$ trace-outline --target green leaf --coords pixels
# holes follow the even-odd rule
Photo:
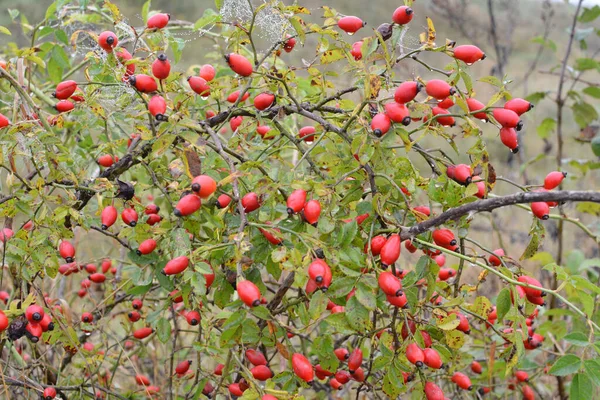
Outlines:
[[[457,316],[456,314],[450,314],[447,316],[442,318],[438,321],[436,326],[440,329],[445,330],[443,331],[448,331],[456,329],[460,323],[460,321]]]
[[[550,369],[549,373],[556,376],[566,376],[572,374],[576,372],[580,369],[581,365],[581,359],[574,355],[570,354],[562,357],[558,359]]]
[[[327,305],[329,300],[325,294],[321,291],[316,291],[313,295],[310,301],[309,310],[308,310],[311,320],[315,320],[323,315],[323,314],[327,308]]]
[[[368,309],[361,304],[355,295],[349,299],[347,303],[345,312],[348,324],[358,332],[366,332],[371,330],[371,322]]]
[[[586,23],[591,22],[593,21],[600,16],[600,6],[596,5],[595,6],[591,8],[585,7],[579,18],[579,22]]]
[[[166,343],[170,339],[171,335],[171,327],[170,323],[166,318],[162,317],[158,320],[156,327],[156,333],[158,338],[162,343]]]
[[[330,298],[339,298],[347,295],[352,289],[357,278],[347,277],[342,278],[334,279],[332,283],[327,292]]]
[[[393,399],[398,397],[402,393],[403,389],[403,377],[401,376],[401,372],[397,370],[393,364],[384,376],[383,381],[383,386],[382,388],[384,392],[388,397]]]
[[[600,98],[600,87],[592,86],[590,86],[584,89],[583,88],[583,93],[589,96],[596,98]]]
[[[273,318],[272,317],[269,311],[265,306],[261,305],[260,306],[254,307],[251,310],[252,314],[258,318],[261,319],[266,320],[270,320]]]
[[[537,43],[553,51],[554,52],[557,50],[557,46],[555,42],[549,39],[542,36],[537,36],[531,40],[533,44],[534,43]]]
[[[596,360],[589,359],[584,361],[584,368],[588,376],[596,386],[600,387],[600,363]]]
[[[570,389],[570,400],[584,400],[590,399],[590,395],[593,394],[593,388],[590,379],[587,375],[581,373],[577,373],[573,378]]]
[[[372,289],[362,282],[358,282],[357,289],[355,295],[360,303],[366,308],[371,311],[376,308],[376,299]]]
[[[581,332],[572,332],[564,337],[563,339],[568,342],[576,346],[586,346],[590,344],[587,335]]]
[[[540,124],[537,129],[537,133],[539,137],[544,139],[550,137],[550,134],[554,131],[556,127],[556,123],[555,119],[551,118],[545,118]]]
[[[5,27],[0,25],[0,33],[2,33],[10,36],[11,34],[10,30]]]
[[[194,30],[199,30],[205,27],[218,21],[220,21],[221,17],[219,14],[218,14],[213,10],[209,8],[204,10],[204,12],[201,18],[198,19],[194,25]]]
[[[578,58],[576,61],[575,65],[575,69],[580,71],[584,71],[593,69],[597,69],[599,67],[599,63],[595,60],[590,58]]]
[[[496,308],[498,320],[502,321],[505,316],[509,311],[512,305],[510,293],[510,288],[504,288],[499,292],[496,302]]]
[[[598,114],[594,106],[585,102],[581,101],[573,104],[572,109],[575,120],[580,127],[583,128],[597,119],[598,119]]]
[[[144,22],[147,22],[149,9],[151,4],[151,0],[147,0],[144,4],[142,8],[141,15]]]
[[[487,83],[497,87],[502,87],[502,83],[497,77],[493,76],[488,76],[478,79],[479,82]]]

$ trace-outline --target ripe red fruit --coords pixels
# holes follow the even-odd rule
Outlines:
[[[305,381],[310,384],[312,383],[314,374],[312,365],[307,358],[303,355],[299,353],[295,353],[292,357],[292,365],[294,373],[301,379]]]
[[[548,204],[545,202],[534,202],[530,204],[532,212],[538,219],[545,220],[549,219],[549,214],[550,210]]]
[[[195,177],[192,181],[191,189],[199,196],[204,199],[209,197],[209,196],[216,191],[217,185],[215,180],[209,176],[205,175],[200,175]]]
[[[514,128],[518,131],[520,131],[523,124],[518,114],[511,110],[502,108],[496,108],[493,112],[493,116],[500,125],[505,128]]]
[[[445,228],[441,228],[433,231],[432,237],[434,241],[438,246],[447,247],[456,246],[457,242],[453,232],[450,230]]]
[[[56,89],[53,93],[54,97],[60,100],[64,100],[69,98],[74,93],[77,88],[77,83],[72,80],[68,80],[62,82],[57,85]]]
[[[424,365],[425,356],[423,350],[415,343],[410,343],[407,347],[405,353],[407,360],[411,363],[415,365],[420,368]]]
[[[194,326],[198,325],[199,324],[201,320],[201,316],[199,312],[197,311],[190,311],[186,313],[185,314],[185,318],[189,325]]]
[[[375,136],[380,137],[384,136],[388,132],[391,127],[391,120],[385,113],[379,113],[373,117],[371,124],[371,128]]]
[[[304,206],[304,218],[310,225],[316,226],[321,213],[321,207],[320,203],[316,200],[309,200]]]
[[[473,112],[485,109],[486,108],[485,104],[484,104],[473,98],[469,98],[466,100],[468,108],[470,112]],[[488,117],[486,113],[484,112],[480,112],[473,114],[473,116],[481,120],[487,121]]]
[[[218,376],[221,376],[223,372],[224,366],[225,365],[221,363],[217,365],[214,370],[214,374]]]
[[[535,400],[535,393],[533,389],[528,385],[523,385],[521,389],[523,396],[523,400]]]
[[[439,369],[442,367],[443,363],[439,354],[435,349],[429,348],[425,348],[424,350],[423,348],[424,358],[424,364],[433,369]]]
[[[128,313],[128,319],[132,322],[136,322],[140,320],[141,318],[141,316],[139,312],[134,310]]]
[[[518,142],[518,136],[516,130],[513,128],[506,128],[504,127],[500,129],[500,138],[503,144],[510,149],[512,153],[516,153],[519,151]]]
[[[283,240],[276,236],[274,234],[267,230],[260,228],[259,229],[259,230],[264,237],[272,244],[277,245],[281,244]],[[273,229],[279,232],[281,231],[277,228]]]
[[[259,365],[254,367],[249,371],[252,373],[253,377],[259,381],[265,381],[271,378],[273,375],[272,371],[266,366],[264,365]]]
[[[133,336],[137,339],[143,339],[147,337],[153,333],[153,329],[149,327],[143,327],[145,328],[140,328],[138,329],[133,332]]]
[[[106,276],[102,273],[94,273],[89,276],[89,280],[95,283],[102,283],[106,280]]]
[[[65,259],[67,263],[69,263],[73,262],[75,253],[75,249],[71,243],[68,241],[64,240],[59,244],[59,248],[58,248],[60,256],[64,259]]]
[[[435,383],[431,382],[426,382],[424,386],[424,393],[427,400],[445,400],[445,396],[442,390]]]
[[[71,101],[67,100],[61,100],[55,105],[55,109],[59,112],[61,113],[70,111],[74,109],[74,105]]]
[[[390,296],[386,294],[386,298],[389,303],[394,306],[398,308],[403,308],[407,305],[408,301],[408,300],[404,292],[403,292],[398,296]]]
[[[307,197],[306,191],[301,189],[297,189],[292,192],[289,196],[287,200],[287,212],[291,215],[299,212],[303,209],[306,202],[306,195]]]
[[[359,367],[351,374],[353,379],[358,382],[364,382],[365,376],[364,370],[360,367]]]
[[[150,29],[161,29],[167,26],[168,23],[170,19],[170,14],[162,13],[157,13],[150,17],[147,21],[147,28]]]
[[[383,292],[387,295],[392,296],[400,296],[402,293],[402,285],[400,280],[393,274],[391,272],[385,271],[380,274],[378,278],[378,282],[379,286]]]
[[[261,93],[254,98],[254,104],[255,108],[261,111],[269,108],[273,105],[275,100],[275,96],[271,93]]]
[[[25,310],[25,315],[28,321],[36,323],[36,322],[40,322],[43,318],[45,314],[45,313],[42,307],[34,304],[27,307],[26,312]]]
[[[449,177],[458,183],[465,185],[471,184],[472,178],[472,174],[470,166],[465,164],[460,164],[455,166],[451,169],[449,165],[447,172]]]
[[[231,54],[225,55],[225,59],[231,69],[236,73],[242,76],[247,77],[251,75],[253,71],[253,67],[249,60],[245,57],[236,53],[229,53]]]
[[[9,325],[9,321],[7,317],[4,313],[4,312],[0,310],[0,332],[1,332],[7,329]]]
[[[266,366],[267,364],[267,360],[263,353],[259,351],[252,349],[247,349],[245,353],[245,356],[247,360],[255,366],[257,366],[261,365]]]
[[[547,190],[551,190],[559,186],[563,180],[567,175],[567,172],[553,171],[548,174],[545,178],[544,183],[544,188]]]
[[[4,128],[10,125],[10,122],[8,118],[2,114],[0,114],[0,129],[3,128]]]
[[[356,347],[353,351],[348,359],[348,368],[350,373],[352,374],[361,366],[363,359],[363,354],[360,348]]]
[[[162,80],[167,79],[170,73],[171,66],[169,61],[164,53],[160,53],[157,58],[152,64],[152,73],[157,79]]]
[[[303,140],[308,143],[312,143],[314,140],[314,138],[316,130],[313,126],[308,126],[301,128],[299,131],[299,137]]]
[[[29,322],[26,326],[26,331],[28,332],[30,339],[33,343],[38,343],[39,339],[43,333],[43,330],[40,324],[38,323],[33,322]]]
[[[180,256],[168,261],[163,270],[163,274],[167,275],[171,275],[178,274],[184,271],[188,267],[189,263],[189,258],[186,256]]]
[[[454,56],[455,58],[464,62],[469,65],[473,64],[477,61],[485,59],[486,55],[476,46],[472,45],[461,45],[454,48]]]
[[[350,355],[347,349],[343,348],[338,348],[334,350],[334,352],[339,361],[346,361],[350,356]]]
[[[114,33],[110,31],[105,31],[100,34],[98,38],[98,45],[108,53],[111,53],[118,43],[118,38],[115,33]]]
[[[108,206],[103,209],[103,210],[101,214],[101,228],[104,230],[108,229],[111,226],[116,222],[118,216],[118,212],[116,208],[113,206]]]
[[[132,208],[126,208],[121,212],[121,217],[124,223],[132,227],[136,226],[138,220],[138,216],[136,211]]]
[[[538,287],[542,287],[541,283],[537,280],[535,278],[523,275],[524,276],[521,276],[517,279],[519,282],[526,283],[526,284]],[[541,290],[532,288],[530,287],[522,287],[522,288],[527,295],[533,297],[540,297],[544,296],[544,294]]]
[[[518,114],[519,116],[530,110],[535,107],[534,106],[534,105],[527,101],[523,99],[519,98],[514,98],[505,103],[504,108],[507,109],[511,110]]]
[[[337,371],[335,375],[335,380],[337,380],[340,384],[344,384],[350,381],[351,377],[350,373],[346,371],[342,370],[338,371]]]
[[[153,239],[147,239],[140,244],[137,251],[136,251],[138,255],[144,255],[152,253],[155,249],[157,245],[156,241]]]
[[[482,367],[480,363],[476,361],[473,361],[471,364],[471,368],[472,372],[476,373],[477,374],[481,374],[482,372]]]
[[[156,214],[150,214],[148,217],[148,219],[146,221],[147,224],[152,226],[158,223],[162,220],[162,217],[160,215]]]
[[[439,107],[446,110],[454,106],[454,103],[451,97],[449,97],[438,103],[438,107]]]
[[[336,379],[335,378],[331,378],[329,382],[330,386],[335,390],[341,390],[343,385],[341,385],[343,384]]]
[[[182,197],[177,204],[174,213],[177,217],[182,217],[187,216],[195,212],[200,209],[201,205],[201,201],[199,197],[193,194],[189,194]]]
[[[354,43],[353,44],[350,53],[353,56],[356,61],[358,61],[362,59],[362,49],[363,41],[359,41]]]
[[[117,58],[121,64],[125,64],[126,71],[125,77],[127,77],[134,74],[135,72],[136,66],[134,63],[128,64],[126,64],[129,60],[132,60],[132,56],[128,51],[127,49],[123,48],[119,49],[115,54]]]
[[[324,379],[327,377],[334,375],[333,373],[324,369],[319,365],[321,364],[317,364],[315,367],[315,373],[318,379]]]
[[[374,237],[373,237],[371,241],[371,251],[374,256],[376,256],[380,254],[381,250],[387,241],[387,240],[384,235],[379,235]]]
[[[346,32],[346,33],[353,34],[359,30],[367,24],[359,18],[355,16],[347,16],[342,18],[338,22],[338,27]]]
[[[240,94],[240,90],[232,92],[227,98],[227,101],[231,103],[235,103],[238,99]],[[240,102],[244,102],[245,101],[249,98],[250,94],[247,92],[246,91],[242,97]]]
[[[136,88],[139,92],[146,93],[150,93],[156,91],[158,87],[155,78],[144,74],[139,74],[135,75],[131,75],[129,78],[129,83]]]
[[[167,107],[167,103],[163,97],[159,95],[154,95],[151,99],[148,106],[148,109],[151,115],[155,117],[159,121],[166,121],[167,119],[166,115],[165,115]]]
[[[433,116],[437,116],[436,120],[440,125],[445,126],[454,126],[456,123],[454,117],[450,116],[443,116],[450,113],[449,111],[440,107],[434,107],[433,106],[432,111]]]
[[[322,286],[322,285],[327,274],[331,275],[330,268],[326,262],[320,259],[315,259],[310,265],[308,269],[308,274],[311,279],[316,282],[318,287]]]
[[[259,135],[265,140],[270,140],[274,139],[274,136],[268,135],[270,136],[266,136],[267,134],[271,129],[272,128],[266,125],[260,125],[259,127],[258,125],[256,130]]]
[[[249,307],[255,307],[261,304],[261,294],[259,288],[255,284],[248,280],[245,280],[237,283],[237,290],[239,298]]]
[[[207,81],[203,78],[198,76],[190,76],[187,80],[190,87],[195,93],[205,97],[210,95],[210,86]]]
[[[257,210],[260,206],[260,202],[257,194],[253,192],[250,192],[243,197],[241,201],[243,207],[245,212],[248,213]]]
[[[413,253],[417,251],[418,249],[413,245],[411,240],[406,240],[405,243],[405,248],[411,253]]]
[[[519,382],[529,382],[529,376],[527,372],[525,371],[516,371],[515,374],[515,376]]]
[[[420,82],[412,81],[405,81],[399,85],[395,92],[394,96],[394,100],[400,104],[404,104],[409,102],[413,100],[420,91],[423,86]]]
[[[94,319],[93,314],[92,314],[88,312],[84,312],[81,317],[81,321],[85,323],[89,323],[93,322]]]
[[[146,215],[157,214],[160,210],[160,209],[157,205],[150,203],[152,204],[149,204],[145,207],[144,212]]]
[[[501,263],[500,257],[502,257],[505,255],[504,250],[500,248],[493,251],[493,255],[490,255],[488,259],[489,263],[494,266],[498,266],[502,264]]]
[[[401,6],[396,9],[393,14],[392,17],[393,22],[400,25],[404,25],[409,23],[412,19],[414,15],[414,12],[410,7],[406,6]]]
[[[148,377],[143,375],[136,375],[135,378],[136,383],[139,385],[146,386],[150,385],[150,381]]]
[[[188,372],[192,362],[191,360],[185,360],[183,361],[182,361],[176,366],[175,371],[178,375],[183,375]]]
[[[221,194],[217,199],[216,204],[217,208],[221,209],[226,207],[230,204],[231,200],[231,197],[226,194]]]
[[[410,112],[406,106],[402,104],[395,102],[389,102],[384,105],[386,115],[395,123],[401,123],[406,126],[410,124],[412,120],[410,117]]]
[[[398,259],[400,255],[401,251],[401,240],[399,234],[393,234],[388,238],[386,242],[381,249],[380,253],[380,257],[382,265],[385,268],[390,265],[393,265]]]
[[[204,79],[208,82],[212,81],[215,78],[216,74],[215,68],[211,65],[210,64],[206,64],[201,67],[199,72],[199,76]]]
[[[44,400],[50,400],[55,398],[57,394],[56,389],[53,387],[48,387],[44,389],[43,396]]]
[[[459,320],[459,324],[456,329],[467,334],[471,333],[470,332],[470,326],[467,318],[461,313],[457,312],[452,313],[456,314]]]
[[[452,377],[452,382],[456,383],[459,387],[466,390],[470,390],[472,389],[472,385],[470,380],[468,376],[460,372],[455,372]]]
[[[428,81],[425,87],[428,95],[438,100],[443,100],[447,98],[447,97],[456,93],[456,90],[452,87],[445,81],[437,79],[433,79]]]
[[[283,48],[285,52],[290,53],[294,48],[296,44],[296,39],[292,37],[289,37],[284,43]]]

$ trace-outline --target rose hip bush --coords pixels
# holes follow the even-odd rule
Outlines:
[[[582,202],[592,209],[600,200],[598,191],[561,191],[568,176],[561,165],[528,187],[498,177],[506,166],[491,157],[489,147],[516,153],[531,101],[511,96],[509,77],[473,76],[470,65],[486,62],[485,49],[439,38],[432,21],[412,11],[412,1],[390,7],[391,21],[372,21],[324,6],[316,10],[272,0],[263,2],[220,0],[194,23],[177,20],[146,3],[140,11],[146,26],[132,27],[112,2],[54,2],[38,25],[19,20],[32,47],[5,46],[1,76],[0,161],[5,174],[0,209],[4,217],[0,320],[3,392],[22,398],[181,399],[240,397],[246,399],[331,398],[406,398],[435,400],[469,398],[593,398],[599,384],[597,295],[595,259],[573,268],[555,261],[548,252],[538,252],[549,218],[571,223],[586,234],[587,245],[598,244],[598,236],[584,223],[563,213],[567,203]],[[529,211],[530,241],[522,255],[505,248],[486,248],[471,225],[484,212],[521,207]],[[175,32],[198,32],[211,43],[203,54],[188,54],[189,69],[180,68],[185,43]],[[414,50],[401,45],[410,24],[427,27]],[[406,63],[425,66],[425,75],[413,76],[396,68]],[[491,98],[476,95],[474,81],[494,89]],[[543,265],[547,277],[524,267],[524,259]],[[499,282],[496,293],[479,289],[487,279]],[[494,193],[499,183],[514,191],[502,197]],[[313,58],[293,57],[305,45]],[[270,28],[268,41],[256,33]]]

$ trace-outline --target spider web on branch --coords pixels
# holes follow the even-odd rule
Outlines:
[[[258,36],[272,43],[279,41],[286,33],[293,28],[283,13],[278,9],[270,5],[266,5],[259,10],[255,19],[255,26]],[[251,8],[249,0],[225,0],[220,12],[223,21],[233,23],[248,23],[252,21],[253,12],[257,7]]]

